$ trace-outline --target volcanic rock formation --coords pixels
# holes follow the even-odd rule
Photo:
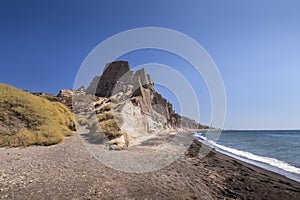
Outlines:
[[[164,97],[155,90],[153,81],[150,75],[145,72],[144,68],[140,69],[135,72],[131,71],[128,61],[118,61],[107,64],[103,72],[102,76],[96,76],[87,89],[87,93],[94,94],[99,97],[104,97],[106,98],[113,97],[121,101],[129,102],[133,105],[139,107],[141,115],[149,116],[155,122],[159,124],[161,128],[184,129],[196,129],[209,128],[197,123],[197,122],[186,117],[182,117],[174,111],[171,103],[167,101]],[[145,126],[149,129],[149,124]]]

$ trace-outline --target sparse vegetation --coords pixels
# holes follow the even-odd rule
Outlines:
[[[97,114],[98,121],[101,122],[106,120],[113,119],[114,118],[113,113],[112,111],[107,111],[109,112],[100,113],[102,114]]]
[[[117,123],[114,119],[111,119],[107,120],[99,122],[99,124],[104,133],[107,135],[108,139],[113,139],[122,135],[120,128]]]
[[[51,102],[46,99],[36,96],[24,91],[15,88],[11,86],[0,83],[0,146],[10,146],[14,147],[18,146],[39,145],[50,145],[59,143],[63,141],[65,136],[69,136],[72,135],[75,128],[75,124],[72,113],[70,111],[66,106],[58,102]]]
[[[95,105],[95,109],[96,115],[97,116],[89,117],[89,123],[87,127],[90,131],[89,135],[92,139],[96,140],[103,141],[105,136],[108,140],[111,140],[119,137],[123,135],[126,141],[126,144],[128,144],[127,137],[126,133],[122,132],[120,128],[120,127],[123,123],[123,120],[119,112],[120,111],[113,109],[120,105],[120,102],[113,98],[108,98],[110,99],[105,99],[99,103]]]

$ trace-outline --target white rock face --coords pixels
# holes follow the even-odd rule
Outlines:
[[[152,110],[151,110],[149,114],[142,114],[141,111],[140,107],[138,106],[133,105],[129,99],[128,101],[126,101],[124,106],[121,112],[124,122],[122,126],[121,127],[122,131],[124,131],[129,135],[127,136],[135,138],[138,137],[145,136],[146,134],[159,132],[166,128],[167,121],[166,121],[165,117],[156,112]]]

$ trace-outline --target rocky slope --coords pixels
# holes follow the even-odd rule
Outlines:
[[[90,131],[90,135],[93,139],[104,141],[110,140],[110,144],[115,144],[119,147],[123,148],[129,144],[129,140],[149,134],[157,133],[163,131],[171,131],[203,129],[207,129],[210,127],[199,124],[196,121],[180,115],[175,112],[171,103],[155,90],[154,83],[149,74],[147,74],[143,68],[135,72],[131,71],[128,61],[117,61],[106,65],[101,76],[95,76],[87,89],[82,88],[75,90],[61,90],[58,95],[53,95],[42,93],[32,93],[45,98],[51,101],[60,102],[71,108],[76,117],[77,121],[80,125],[87,126]]]
[[[72,102],[73,90],[69,89],[63,89],[62,91],[61,89],[57,95],[53,94],[49,94],[41,92],[32,92],[33,95],[45,98],[52,102],[58,102],[62,103],[68,107],[68,108],[72,109]]]
[[[155,115],[153,112],[157,113],[161,115],[165,118],[166,122],[163,126],[170,128],[179,129],[177,128],[195,129],[210,128],[200,124],[193,120],[179,115],[174,111],[171,103],[155,90],[153,82],[150,75],[145,72],[144,67],[136,72],[130,71],[129,63],[126,61],[118,61],[107,64],[101,76],[96,76],[90,85],[87,89],[87,93],[94,94],[99,97],[112,97],[116,98],[121,101],[130,100],[133,105],[139,106],[142,114],[146,114]]]
[[[134,72],[130,70],[129,62],[124,61],[117,61],[106,65],[101,76],[96,76],[86,90],[85,95],[95,96],[99,99],[93,103],[89,103],[92,107],[78,103],[81,101],[75,101],[75,109],[77,113],[81,113],[81,117],[85,115],[94,122],[89,127],[92,133],[99,132],[103,132],[111,138],[117,138],[121,136],[124,138],[135,138],[150,133],[155,133],[166,130],[186,130],[205,129],[209,128],[198,123],[194,120],[181,116],[174,111],[171,103],[155,90],[153,82],[150,75],[146,73],[143,68]],[[88,107],[92,113],[88,115],[81,110]],[[93,114],[93,105],[95,109],[96,115]],[[79,94],[77,99],[83,98]],[[97,120],[100,126],[97,127]],[[112,134],[117,137],[111,137]]]

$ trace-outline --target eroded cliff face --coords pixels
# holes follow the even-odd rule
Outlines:
[[[129,63],[125,61],[118,61],[107,64],[101,76],[96,76],[87,89],[87,93],[103,98],[112,98],[120,104],[122,108],[119,106],[117,111],[113,110],[113,113],[118,113],[123,118],[120,129],[128,134],[129,138],[141,136],[148,133],[158,132],[164,130],[180,130],[209,128],[197,123],[197,122],[186,117],[182,117],[174,111],[171,103],[155,90],[153,81],[150,75],[145,72],[144,68],[140,69],[135,72],[131,71],[130,68]]]
[[[157,133],[163,131],[179,131],[197,129],[208,129],[208,126],[204,126],[189,118],[181,116],[174,111],[171,103],[155,90],[153,81],[143,68],[135,72],[131,71],[128,61],[118,61],[107,64],[101,76],[95,76],[87,89],[81,88],[74,90],[61,90],[58,95],[53,95],[41,93],[34,93],[35,95],[44,97],[52,101],[58,101],[63,103],[71,109],[75,115],[78,123],[87,127],[90,131],[90,136],[96,139],[108,139],[113,144],[117,144],[118,147],[124,148],[129,142],[132,139],[153,133]]]

